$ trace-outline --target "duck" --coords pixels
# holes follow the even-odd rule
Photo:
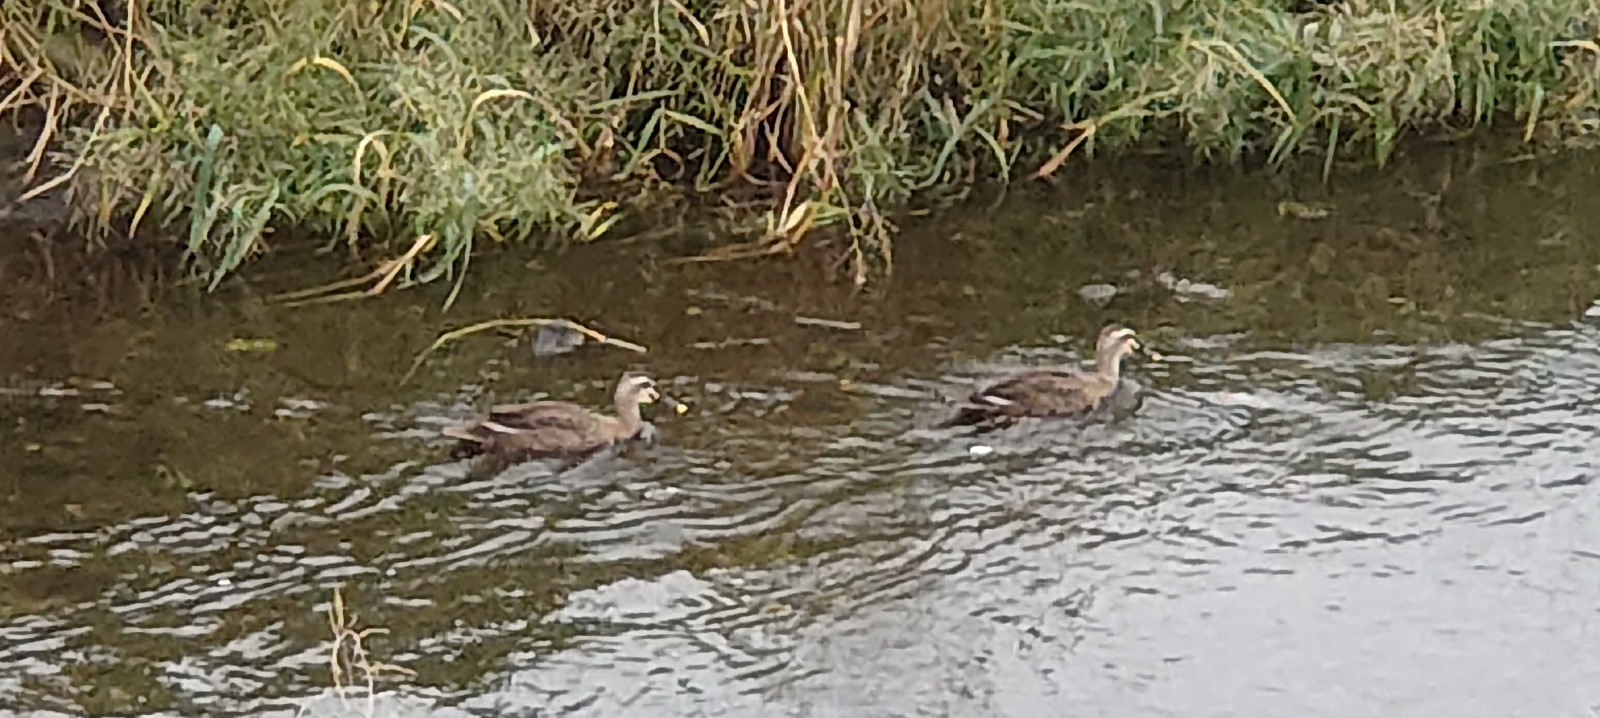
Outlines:
[[[1160,355],[1149,349],[1131,328],[1110,323],[1099,332],[1095,349],[1096,369],[1093,373],[1056,369],[1035,369],[1022,371],[971,393],[957,412],[943,423],[944,427],[967,426],[984,426],[998,428],[1026,417],[1057,417],[1080,416],[1098,409],[1121,385],[1121,360],[1137,352],[1142,352],[1153,361],[1160,361]]]
[[[571,402],[547,400],[521,404],[495,406],[468,424],[443,428],[442,435],[458,440],[450,453],[453,459],[485,457],[494,464],[501,465],[542,458],[583,458],[608,447],[641,438],[645,428],[641,413],[642,405],[656,402],[663,396],[652,378],[643,372],[627,371],[618,380],[613,394],[616,416],[601,414]],[[674,401],[681,413],[686,407]]]

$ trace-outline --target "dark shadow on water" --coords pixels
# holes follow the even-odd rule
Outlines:
[[[390,629],[367,642],[375,656],[418,672],[381,700],[383,715],[746,716],[902,716],[1175,715],[1577,715],[1600,699],[1599,663],[1582,628],[1600,597],[1593,497],[1600,410],[1600,246],[1584,233],[1600,219],[1600,171],[1588,155],[1518,163],[1483,149],[1411,157],[1390,173],[1333,183],[1127,166],[1091,168],[1051,195],[1021,188],[998,209],[909,221],[891,280],[864,293],[824,281],[826,256],[744,265],[668,265],[658,247],[582,247],[532,266],[500,256],[476,263],[470,290],[446,317],[436,287],[365,302],[285,310],[259,298],[304,283],[309,270],[276,259],[211,298],[83,305],[11,284],[0,326],[0,500],[0,703],[20,711],[133,715],[344,715],[328,697],[326,606],[336,586],[364,625]],[[603,408],[619,371],[643,364],[691,413],[648,407],[656,438],[561,470],[538,461],[475,477],[437,435],[491,391],[503,403],[556,396]],[[1111,319],[1136,327],[1166,358],[1127,369],[1132,388],[1112,414],[1089,422],[1036,422],[982,436],[931,427],[970,388],[1018,366],[1084,366],[1096,329]],[[645,358],[588,342],[536,357],[528,342],[479,336],[440,353],[403,386],[412,357],[444,329],[509,315],[569,316],[650,348]],[[1307,220],[1294,202],[1332,207],[1327,217]]]

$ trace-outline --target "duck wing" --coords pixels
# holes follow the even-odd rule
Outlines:
[[[560,401],[541,401],[524,404],[493,407],[485,420],[511,429],[531,429],[543,427],[562,428],[577,432],[592,432],[598,430],[600,421],[594,413],[576,404]]]
[[[484,446],[484,451],[501,457],[512,462],[518,462],[536,458],[559,456],[584,455],[600,449],[612,443],[609,438],[598,432],[578,430],[572,427],[552,424],[494,434]]]
[[[970,401],[1017,407],[1030,414],[1049,414],[1072,413],[1086,409],[1093,404],[1091,388],[1093,378],[1077,372],[1057,370],[1029,370],[1018,374],[969,396]]]
[[[513,463],[541,457],[588,454],[612,443],[612,437],[604,430],[598,417],[562,413],[530,416],[517,414],[507,418],[529,419],[513,425],[487,418],[467,426],[446,428],[443,433],[459,441],[451,452],[452,458],[459,459],[485,454],[494,455]]]
[[[1044,369],[1022,371],[972,393],[967,398],[965,404],[954,417],[945,423],[949,426],[1001,422],[1027,416],[1052,416],[1077,413],[1091,408],[1097,400],[1089,386],[1094,383],[1092,378],[1076,372]]]
[[[561,444],[583,444],[579,437],[601,435],[600,418],[575,404],[558,401],[541,401],[523,404],[495,406],[469,423],[445,428],[441,433],[460,442],[452,451],[452,457],[461,458],[488,451],[498,451],[514,446],[522,446],[530,449]]]

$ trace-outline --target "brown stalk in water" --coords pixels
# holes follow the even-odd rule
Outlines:
[[[386,672],[415,676],[415,671],[396,665],[373,661],[365,650],[364,639],[371,635],[388,633],[388,628],[374,627],[357,630],[352,627],[355,622],[354,616],[347,617],[344,603],[340,589],[336,587],[333,594],[333,600],[328,611],[329,623],[333,638],[329,654],[329,667],[334,688],[344,706],[348,709],[347,688],[355,682],[357,669],[363,675],[367,694],[367,716],[375,715],[375,687],[379,675]]]
[[[401,384],[407,383],[428,356],[451,342],[482,331],[503,327],[558,326],[577,332],[594,341],[640,353],[648,353],[645,346],[607,336],[589,327],[568,319],[556,318],[529,317],[488,320],[443,333],[425,350],[414,359],[411,367],[402,379]]]
[[[268,301],[281,302],[290,307],[321,303],[328,303],[380,295],[402,271],[413,268],[421,254],[434,244],[433,234],[424,234],[416,239],[408,250],[401,257],[383,261],[371,271],[361,276],[314,287],[282,293],[269,297]],[[368,289],[333,294],[333,292],[368,283],[374,282]]]

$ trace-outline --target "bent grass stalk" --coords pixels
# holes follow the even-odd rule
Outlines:
[[[647,348],[638,344],[606,335],[577,322],[563,318],[524,317],[525,318],[506,318],[483,321],[443,333],[426,349],[417,355],[407,373],[402,377],[400,384],[406,384],[428,357],[436,351],[453,342],[473,334],[502,327],[559,326],[575,331],[596,342],[640,353],[647,353]]]

